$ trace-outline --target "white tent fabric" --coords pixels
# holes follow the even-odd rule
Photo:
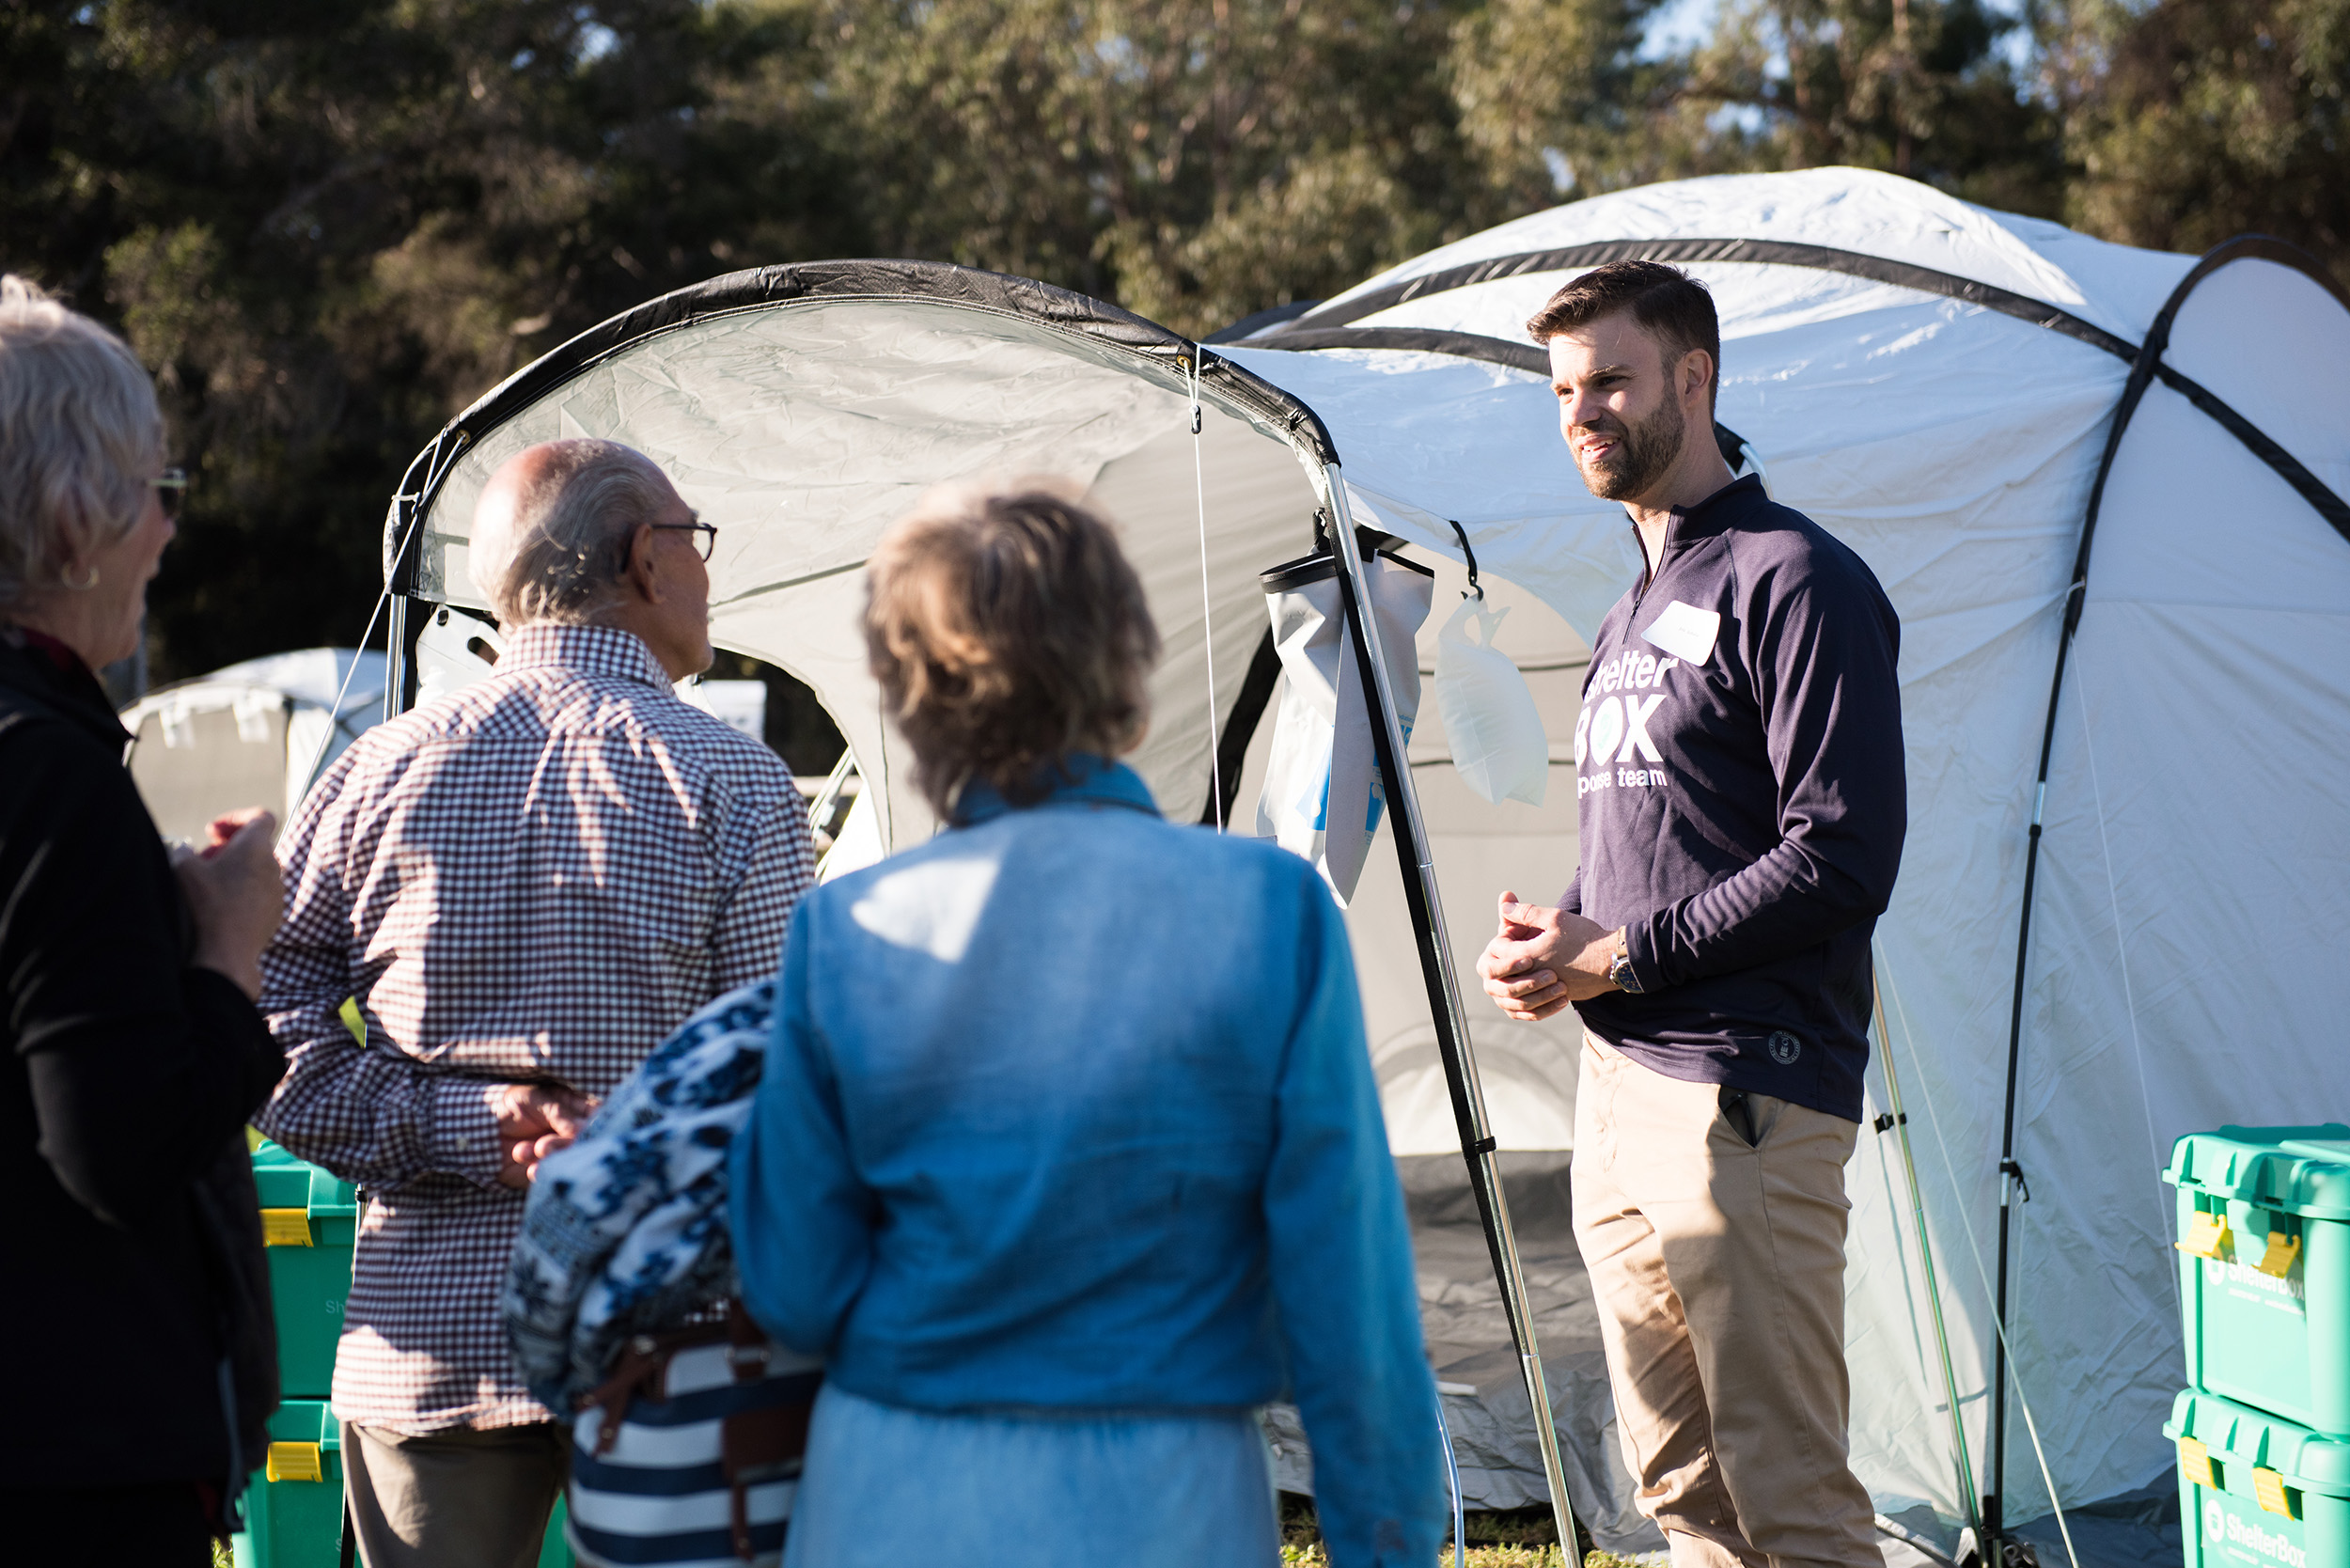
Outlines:
[[[258,804],[287,822],[317,775],[383,714],[385,656],[380,652],[320,647],[252,659],[157,690],[122,711],[119,717],[133,738],[128,765],[151,815],[165,837],[200,842],[205,823],[223,812]]]
[[[431,600],[486,608],[464,563],[473,501],[496,465],[527,444],[589,434],[626,442],[657,461],[719,535],[712,566],[714,639],[791,671],[819,694],[870,781],[885,844],[919,843],[935,823],[894,754],[856,625],[864,596],[861,566],[881,531],[932,484],[1041,472],[1083,485],[1115,519],[1144,583],[1168,651],[1153,681],[1155,723],[1136,761],[1171,818],[1196,822],[1209,804],[1208,670],[1189,385],[1175,357],[1183,340],[1103,306],[1138,337],[1135,346],[1034,314],[1016,314],[1001,300],[917,293],[905,279],[930,275],[908,266],[838,263],[841,290],[735,308],[720,302],[758,293],[757,282],[706,284],[689,320],[659,330],[623,333],[534,400],[513,395],[531,371],[488,395],[452,428],[466,433],[425,510],[416,591]],[[1228,714],[1263,628],[1258,570],[1309,547],[1318,491],[1289,434],[1213,376],[1203,386],[1202,456],[1220,705]],[[988,276],[938,268],[965,281]]]
[[[1457,557],[1448,518],[1465,523],[1482,569],[1534,592],[1586,635],[1637,572],[1623,512],[1586,494],[1559,438],[1554,400],[1539,365],[1521,322],[1574,271],[1540,254],[1624,241],[1623,255],[1660,243],[1715,291],[1726,338],[1718,417],[1760,453],[1774,495],[1813,517],[1868,559],[1900,609],[1912,824],[1895,903],[1878,929],[1879,963],[1978,1481],[1982,1481],[2008,1023],[2033,786],[2066,592],[2102,448],[2136,349],[2193,259],[2113,246],[1864,170],[1828,169],[1651,186],[1541,213],[1431,253],[1223,353],[1311,404],[1334,435],[1359,513],[1434,552]],[[2032,1197],[2016,1210],[2013,1367],[2060,1501],[2076,1504],[2155,1482],[2169,1462],[2159,1425],[2184,1375],[2161,1165],[2175,1137],[2222,1123],[2302,1123],[2345,1094],[2338,1021],[2350,1011],[2350,971],[2337,952],[2350,901],[2342,812],[2350,760],[2350,541],[2216,419],[2157,383],[2114,460],[2058,727],[2029,950],[2015,1148]],[[1888,1514],[1928,1503],[1945,1521],[1962,1517],[1957,1466],[1894,1144],[1867,1133],[1854,1167],[1849,1317],[1856,1466]],[[2288,266],[2252,258],[2217,271],[2182,306],[2166,360],[2236,409],[2339,494],[2350,486],[2350,317],[2338,297]],[[1552,889],[1570,868],[1532,842],[1499,853],[1473,896],[1446,891],[1459,947],[1489,921],[1490,886]],[[2049,1507],[2020,1410],[2011,1402],[2007,1517],[2030,1519]],[[2040,325],[1888,261],[2056,306],[2074,324]],[[1822,247],[1871,259],[1876,277],[1774,259],[1774,246]],[[1433,353],[1435,333],[1496,339]]]

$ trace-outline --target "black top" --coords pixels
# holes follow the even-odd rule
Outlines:
[[[93,678],[0,630],[0,1342],[11,1346],[0,1388],[0,1473],[13,1485],[102,1485],[231,1480],[231,1442],[220,1391],[221,1362],[232,1345],[240,1463],[258,1466],[266,1441],[261,1424],[277,1403],[275,1352],[256,1196],[242,1128],[284,1072],[283,1057],[250,1002],[226,976],[189,964],[192,927],[164,845],[121,761],[126,736]]]
[[[1801,514],[1773,502],[1750,475],[1669,520],[1658,572],[1618,603],[1600,626],[1575,731],[1582,864],[1562,902],[1607,928],[1622,926],[1639,995],[1613,991],[1576,1006],[1588,1028],[1633,1058],[1671,1078],[1724,1084],[1858,1121],[1871,1006],[1869,937],[1893,889],[1906,826],[1905,772],[1897,672],[1899,620],[1876,579],[1857,556]]]

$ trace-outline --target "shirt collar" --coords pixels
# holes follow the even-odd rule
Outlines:
[[[1667,545],[1717,531],[1728,525],[1738,503],[1762,494],[1762,478],[1751,473],[1738,478],[1688,508],[1672,510],[1666,534]]]
[[[974,826],[1015,810],[1074,805],[1120,807],[1155,817],[1160,814],[1147,785],[1134,770],[1123,763],[1093,753],[1072,753],[1058,763],[1063,777],[1043,799],[1027,808],[1013,808],[993,786],[976,778],[967,782],[959,794],[951,816],[954,826]]]
[[[0,684],[13,685],[47,702],[109,744],[118,745],[130,740],[95,674],[72,649],[55,639],[13,623],[0,619]]]
[[[498,671],[547,666],[634,681],[669,689],[674,684],[644,642],[634,634],[614,628],[584,625],[539,623],[526,625],[512,634],[496,664]]]

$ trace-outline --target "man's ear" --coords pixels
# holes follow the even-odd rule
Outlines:
[[[1684,398],[1704,392],[1715,372],[1713,356],[1702,350],[1692,350],[1684,355],[1680,365],[1681,392]]]
[[[640,525],[630,536],[625,547],[623,576],[638,596],[649,603],[659,604],[663,595],[653,547],[655,533],[650,525]]]

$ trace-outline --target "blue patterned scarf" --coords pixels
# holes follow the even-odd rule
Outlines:
[[[603,1382],[622,1346],[634,1335],[674,1328],[735,1294],[738,1277],[726,1222],[728,1145],[747,1118],[771,1033],[775,986],[771,978],[728,993],[694,1014],[616,1089],[576,1143],[540,1162],[509,1265],[501,1312],[522,1377],[534,1396],[567,1421],[578,1398]]]

